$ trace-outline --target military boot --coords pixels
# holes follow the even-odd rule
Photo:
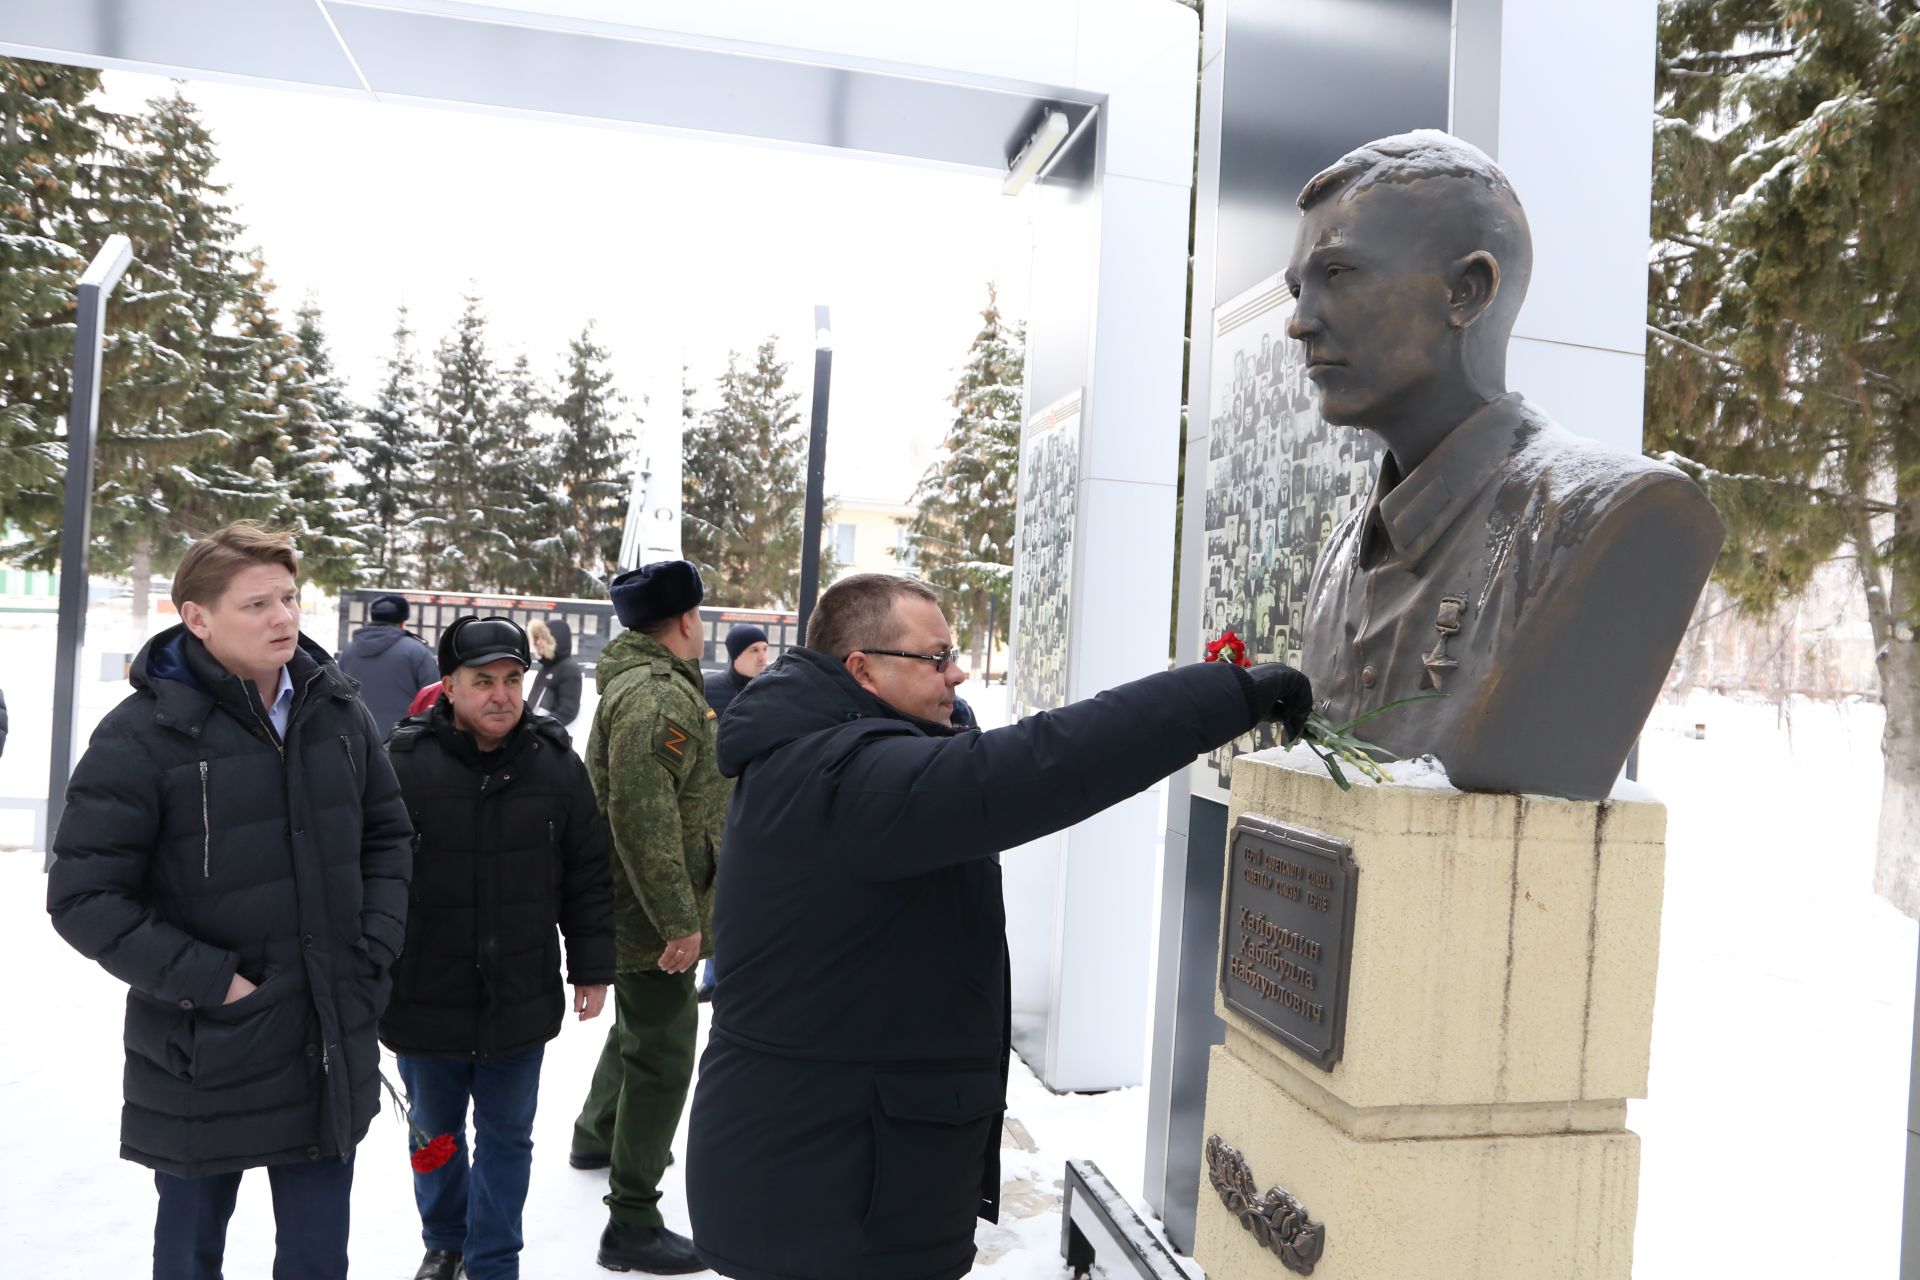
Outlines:
[[[600,1240],[597,1262],[603,1268],[619,1272],[635,1271],[657,1275],[674,1275],[695,1273],[707,1269],[694,1252],[691,1240],[664,1227],[638,1227],[610,1220]]]

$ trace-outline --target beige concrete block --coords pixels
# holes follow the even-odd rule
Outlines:
[[[1230,824],[1248,812],[1350,843],[1360,870],[1343,1061],[1329,1074],[1285,1050],[1250,1056],[1256,1067],[1300,1095],[1302,1075],[1352,1108],[1549,1103],[1643,1097],[1658,951],[1664,811],[1643,801],[1575,802],[1547,798],[1470,794],[1422,786],[1359,786],[1342,793],[1309,757],[1305,763],[1264,753],[1236,761]],[[1266,1033],[1216,1001],[1229,1025],[1258,1040]]]
[[[1627,1130],[1593,1133],[1361,1141],[1279,1090],[1225,1047],[1214,1049],[1205,1128],[1244,1154],[1261,1193],[1276,1184],[1295,1196],[1327,1233],[1324,1254],[1312,1273],[1320,1280],[1629,1280],[1638,1177],[1638,1138]],[[1226,1209],[1202,1172],[1194,1256],[1211,1280],[1271,1280],[1289,1274]]]

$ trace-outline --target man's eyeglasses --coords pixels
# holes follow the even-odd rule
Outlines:
[[[863,647],[859,652],[914,659],[931,662],[936,673],[942,673],[961,655],[957,647],[950,646],[935,653],[922,653],[889,649]]]

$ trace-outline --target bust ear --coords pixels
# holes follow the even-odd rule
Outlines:
[[[1499,290],[1501,275],[1498,261],[1489,251],[1479,250],[1453,263],[1450,273],[1451,282],[1449,323],[1455,329],[1466,329],[1481,317],[1492,304]]]

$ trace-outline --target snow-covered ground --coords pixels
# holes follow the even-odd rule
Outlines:
[[[1636,1280],[1695,1280],[1699,1277],[1892,1276],[1898,1251],[1916,927],[1870,893],[1872,839],[1879,786],[1878,707],[1795,705],[1789,730],[1771,706],[1698,695],[1687,707],[1660,707],[1643,745],[1642,777],[1670,807],[1668,881],[1650,1099],[1631,1105],[1631,1125],[1644,1139]],[[16,1276],[136,1276],[150,1266],[151,1175],[116,1158],[122,989],[66,947],[45,922],[39,854],[21,849],[0,859],[0,1189],[0,1270]],[[1007,1212],[999,1226],[981,1226],[979,1275],[1000,1280],[1060,1280],[1058,1182],[1067,1157],[1091,1157],[1129,1195],[1142,1181],[1146,1091],[1055,1097],[1015,1061],[1005,1162]],[[571,1123],[600,1045],[601,1024],[571,1024],[548,1050],[523,1272],[532,1280],[592,1278],[605,1175],[571,1171],[563,1161]],[[360,1153],[355,1190],[354,1275],[375,1280],[410,1276],[420,1252],[400,1122],[383,1114]],[[53,643],[51,618],[0,617],[0,677],[14,726],[0,765],[0,795],[29,795],[45,789]],[[230,1276],[267,1275],[273,1236],[265,1179],[245,1179],[227,1250]],[[87,679],[81,721],[90,725],[125,688]],[[679,1173],[670,1167],[664,1192],[669,1222],[687,1228]],[[27,843],[25,815],[0,811],[0,845]],[[999,720],[997,691],[968,687],[984,720]],[[96,609],[95,642],[115,648],[115,615]],[[330,645],[331,618],[312,628]],[[1695,722],[1707,725],[1704,738],[1682,736]]]

